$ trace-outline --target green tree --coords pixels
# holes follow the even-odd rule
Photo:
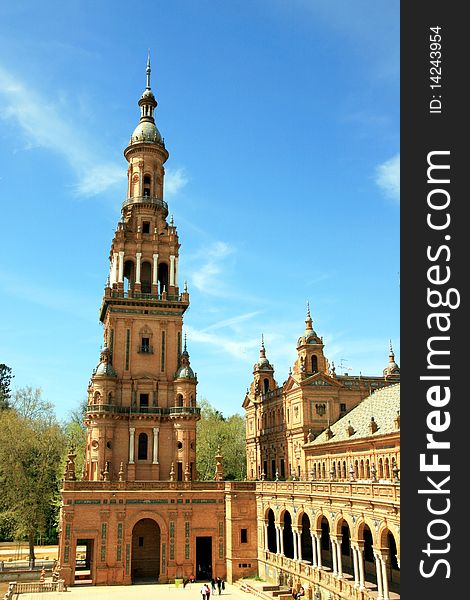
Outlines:
[[[0,366],[0,411],[10,408],[9,400],[11,393],[10,387],[12,378],[15,376],[12,373],[12,369],[5,364],[1,363]]]
[[[37,537],[46,533],[52,519],[59,489],[58,469],[63,455],[66,439],[62,428],[55,418],[51,404],[42,400],[40,390],[24,388],[17,391],[13,396],[10,410],[0,412],[0,521],[7,526],[16,539],[28,538],[30,550],[30,559],[34,559],[34,548]]]
[[[84,422],[87,406],[87,401],[86,399],[79,403],[78,407],[72,410],[69,418],[64,425],[64,431],[66,439],[66,447],[61,462],[63,468],[66,462],[69,449],[73,448],[76,454],[75,465],[77,478],[80,478],[85,461],[86,441],[86,434],[87,430]]]
[[[197,426],[197,456],[196,463],[199,480],[213,480],[215,475],[216,455],[219,446],[223,456],[222,462],[225,478],[239,480],[246,479],[245,422],[242,416],[237,414],[226,418],[206,400],[202,400],[200,404],[201,412],[201,418]]]

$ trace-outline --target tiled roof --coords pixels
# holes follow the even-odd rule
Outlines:
[[[400,382],[377,390],[367,397],[358,405],[329,427],[333,435],[329,440],[325,430],[313,441],[308,444],[309,447],[325,443],[334,443],[346,440],[354,440],[367,437],[375,437],[396,431],[394,421],[400,409]],[[378,429],[372,434],[369,428],[371,421],[371,417],[373,417]],[[349,436],[348,431],[349,424],[354,429],[354,433]]]

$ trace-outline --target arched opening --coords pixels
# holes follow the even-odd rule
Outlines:
[[[350,542],[351,537],[350,533],[350,529],[348,523],[343,519],[341,523],[341,551],[342,567],[343,571],[352,575],[354,572],[353,567],[353,563],[352,552]]]
[[[148,454],[148,437],[146,433],[140,433],[138,439],[138,460],[147,460]]]
[[[151,264],[148,262],[143,262],[141,265],[141,292],[147,294],[151,293]]]
[[[318,360],[317,356],[313,355],[311,357],[311,367],[312,373],[316,373],[318,370]]]
[[[158,272],[159,294],[163,293],[164,289],[168,292],[168,264],[163,262],[158,264]]]
[[[292,521],[290,513],[287,511],[285,511],[283,521],[283,537],[284,555],[289,558],[294,558],[293,540]]]
[[[345,479],[347,478],[346,466],[346,462],[344,461],[343,460],[342,469],[342,478]]]
[[[385,479],[389,479],[390,478],[389,459],[387,458],[385,458],[384,467],[384,477]]]
[[[390,590],[398,593],[400,581],[400,569],[398,564],[397,555],[397,548],[395,539],[393,534],[388,530],[387,537],[388,554],[387,569],[387,574],[389,585]]]
[[[263,381],[264,389],[264,393],[267,393],[269,390],[269,379],[265,378]]]
[[[273,553],[277,553],[276,537],[275,522],[274,512],[269,508],[268,514],[267,537],[268,547],[268,551]]]
[[[175,406],[178,407],[182,407],[183,405],[183,398],[182,394],[177,394],[176,398],[176,402]]]
[[[152,194],[150,194],[151,183],[151,179],[150,175],[146,174],[144,177],[143,181],[144,185],[143,193],[144,197],[148,197]]]
[[[310,529],[310,520],[307,514],[305,512],[302,516],[301,526],[302,524],[301,535],[301,556],[303,560],[313,563],[312,542],[311,534]]]
[[[131,260],[127,260],[124,264],[124,269],[123,273],[124,277],[124,292],[127,293],[133,290],[135,279],[135,271],[134,264]]]
[[[382,458],[380,458],[378,464],[378,477],[379,479],[383,479],[383,463]]]
[[[367,563],[371,563],[367,570],[372,573],[375,573],[375,569],[373,547],[373,540],[372,533],[368,525],[364,525],[363,532],[364,548],[363,553],[364,561]]]
[[[323,516],[320,524],[321,530],[321,541],[320,545],[321,551],[321,559],[322,565],[330,567],[332,566],[332,562],[330,534],[330,528],[328,520]]]
[[[160,573],[160,526],[152,519],[145,518],[137,522],[132,531],[132,553],[131,572],[132,582],[135,583],[141,581],[150,581],[154,582],[158,581]]]

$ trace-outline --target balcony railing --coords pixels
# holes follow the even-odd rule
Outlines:
[[[149,196],[138,196],[134,197],[125,199],[122,205],[122,209],[130,205],[137,204],[143,204],[141,203],[152,204],[158,206],[162,208],[168,213],[168,205],[163,199],[155,197]]]
[[[143,406],[137,406],[129,407],[106,404],[92,404],[87,407],[87,413],[97,413],[104,414],[108,413],[115,414],[127,414],[131,415],[140,414],[149,414],[165,416],[166,415],[183,414],[200,415],[200,407],[165,407]]]
[[[165,299],[162,294],[141,293],[130,291],[120,291],[112,290],[110,296],[112,298],[120,298],[142,300],[155,300],[178,301],[182,301],[182,295],[171,295],[167,294]]]
[[[147,344],[145,345],[139,345],[138,348],[138,353],[145,354],[152,354],[154,353],[153,346]]]

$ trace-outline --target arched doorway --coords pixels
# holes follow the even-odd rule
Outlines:
[[[312,541],[310,527],[310,520],[307,514],[303,513],[302,517],[301,526],[302,526],[301,533],[301,554],[302,560],[309,561],[307,562],[312,563],[312,559],[313,555],[312,550]]]
[[[321,551],[321,561],[323,566],[333,567],[332,566],[331,541],[330,540],[330,526],[327,517],[323,516],[320,523],[321,533],[321,539],[320,543]]]
[[[283,526],[283,537],[284,555],[289,558],[294,558],[293,536],[292,525],[292,519],[290,514],[287,510],[284,513]]]
[[[274,512],[270,508],[268,512],[267,536],[268,546],[268,550],[273,553],[277,553],[277,545],[276,538],[275,521]]]
[[[160,527],[153,519],[145,518],[137,522],[134,527],[132,534],[132,554],[131,575],[133,584],[141,581],[158,581],[160,573]]]

